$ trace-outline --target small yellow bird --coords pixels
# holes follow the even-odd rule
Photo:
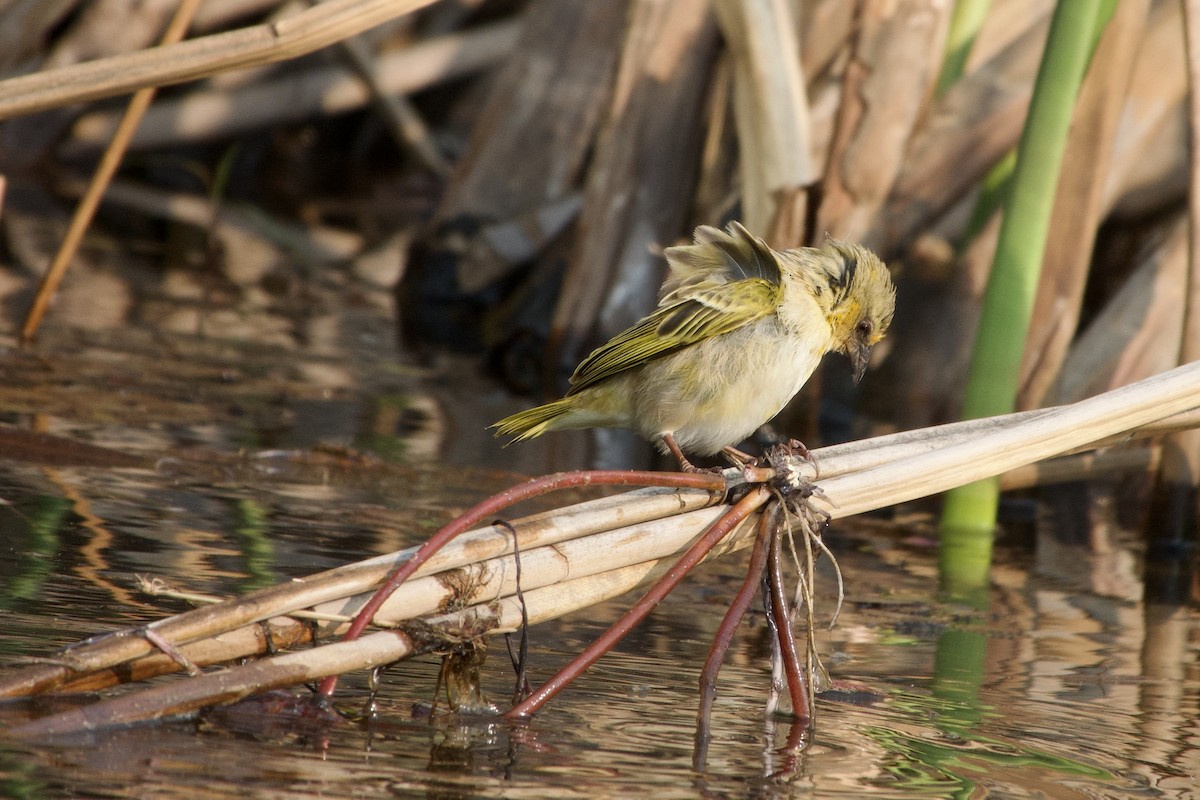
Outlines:
[[[723,450],[738,463],[746,457],[733,447],[778,413],[801,388],[826,352],[837,351],[850,357],[856,382],[866,370],[871,346],[883,337],[893,318],[896,290],[886,267],[870,250],[831,239],[822,247],[775,251],[735,221],[724,231],[706,225],[696,228],[693,245],[665,249],[670,270],[655,311],[590,354],[574,371],[566,397],[513,415],[494,423],[496,435],[525,440],[552,430],[594,427],[630,427],[677,458],[685,471],[694,470],[683,452],[707,456]]]

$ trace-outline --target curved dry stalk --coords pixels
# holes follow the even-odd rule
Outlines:
[[[526,717],[534,713],[607,652],[638,623],[647,616],[710,551],[717,544],[766,503],[771,497],[770,490],[762,486],[755,486],[717,521],[711,525],[703,535],[636,604],[601,636],[531,695],[504,714],[509,719]]]
[[[706,743],[710,739],[709,726],[711,710],[716,694],[716,682],[724,659],[731,644],[733,636],[749,608],[760,583],[766,565],[769,539],[773,535],[778,522],[777,506],[760,514],[755,541],[746,576],[716,632],[700,677],[700,702],[697,717],[697,744]]]

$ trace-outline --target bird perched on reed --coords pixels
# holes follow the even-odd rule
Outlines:
[[[629,427],[675,456],[685,471],[694,470],[683,452],[707,456],[723,450],[737,462],[745,457],[733,447],[778,413],[802,387],[826,352],[837,351],[850,357],[856,382],[866,370],[871,347],[883,337],[893,317],[895,289],[886,267],[870,250],[831,239],[821,247],[775,251],[735,221],[724,231],[704,225],[695,229],[694,244],[665,249],[670,270],[656,310],[584,358],[570,379],[570,389],[562,399],[514,414],[494,424],[496,435],[523,441],[553,430],[594,427]]]

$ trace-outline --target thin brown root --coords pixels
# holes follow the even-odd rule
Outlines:
[[[837,581],[837,604],[827,629],[831,630],[834,628],[839,618],[844,602],[844,582],[839,563],[820,535],[813,535],[811,538],[816,542],[821,552],[827,556],[835,572],[835,576]]]

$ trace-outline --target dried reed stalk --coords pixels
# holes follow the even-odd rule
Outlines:
[[[75,211],[53,259],[42,278],[33,302],[22,328],[21,337],[24,343],[32,340],[65,274],[80,245],[106,190],[117,170],[135,132],[157,91],[157,87],[144,87],[135,92],[121,117],[86,190]],[[181,41],[199,4],[199,0],[182,0],[161,39],[163,47]]]
[[[652,307],[661,279],[661,259],[652,252],[660,243],[672,241],[684,224],[701,139],[698,124],[717,42],[716,29],[708,2],[635,0],[630,5],[627,27],[609,103],[592,156],[573,254],[568,263],[551,324],[551,340],[557,363],[574,364],[598,341],[604,341],[635,322]]]
[[[955,440],[934,450],[821,481],[832,516],[843,517],[940,492],[1079,448],[1085,445],[1200,406],[1200,362],[1194,362],[1071,405],[1031,412],[1028,419],[1016,424],[1005,424],[1009,416],[996,417],[993,429]]]
[[[525,620],[533,625],[607,600],[665,572],[670,562],[653,562],[626,566],[584,579],[575,579],[523,593],[524,608],[513,596],[496,603],[427,618],[424,627],[439,632],[438,645],[403,630],[379,631],[348,642],[337,642],[317,648],[282,654],[179,682],[160,685],[45,717],[8,730],[9,735],[20,738],[34,738],[184,715],[208,706],[231,703],[260,692],[314,681],[324,677],[391,663],[430,650],[448,647],[447,640],[457,631],[464,639],[518,630]],[[752,520],[747,520],[718,551],[728,552],[734,542],[741,544],[746,532],[753,530]]]
[[[164,98],[148,110],[140,128],[131,141],[131,149],[146,149],[233,135],[253,129],[323,115],[342,113],[365,106],[372,93],[361,77],[342,66],[324,65],[270,76],[246,85],[196,90],[176,97]],[[504,21],[421,41],[374,58],[375,85],[389,95],[406,95],[490,66],[512,48],[520,28],[519,22]],[[108,141],[116,124],[116,116],[108,111],[96,111],[82,116],[74,126],[72,139],[63,147],[62,156],[74,158],[91,152]]]
[[[875,219],[904,163],[907,146],[933,89],[951,5],[929,0],[869,0],[861,5],[852,57],[847,66],[820,201],[813,237],[828,235],[838,238],[858,237],[874,228]],[[881,243],[868,238],[865,243],[875,248]]]
[[[733,64],[733,98],[738,137],[741,182],[742,216],[752,231],[761,231],[773,247],[796,247],[804,243],[797,238],[790,241],[771,230],[782,206],[794,195],[803,201],[803,192],[816,180],[805,78],[802,72],[794,11],[789,4],[766,0],[717,0],[712,4]],[[797,214],[804,219],[802,201]]]
[[[197,609],[154,623],[155,632],[179,647],[300,609],[311,609],[325,603],[338,604],[379,584],[396,563],[406,558],[407,551],[369,559],[245,595],[221,605]],[[632,492],[531,516],[516,524],[522,553],[600,531],[638,524],[699,509],[713,502],[708,492],[650,490]],[[30,667],[0,683],[0,697],[47,692],[78,676],[100,671],[156,652],[155,647],[141,636],[107,636],[69,648],[53,661]],[[428,575],[511,554],[513,541],[509,533],[490,527],[459,538],[436,555],[416,576]]]
[[[1032,92],[1032,80],[1038,64],[1049,20],[1039,23],[1003,49],[988,64],[962,79],[932,104],[920,127],[913,132],[905,158],[886,204],[876,216],[876,229],[863,234],[865,239],[883,243],[885,254],[911,242],[955,201],[965,195],[1018,141]]]
[[[724,509],[712,507],[600,532],[527,550],[523,544],[520,554],[520,588],[523,593],[612,571],[615,562],[622,565],[653,564],[677,554]],[[437,569],[436,573],[404,582],[375,615],[375,623],[382,627],[401,626],[412,619],[428,618],[446,610],[470,607],[486,610],[492,602],[515,596],[517,589],[517,559],[512,553],[453,568]],[[374,581],[353,595],[305,607],[288,601],[276,612],[281,616],[304,610],[298,617],[277,616],[267,621],[269,632],[254,624],[219,634],[219,638],[198,640],[180,649],[189,662],[202,666],[260,654],[266,649],[268,636],[277,649],[312,637],[325,638],[342,635],[353,617],[371,597],[379,582]],[[123,682],[114,666],[61,686],[60,691],[88,691]],[[178,665],[163,654],[156,653],[133,662],[132,667],[143,677],[178,670]],[[489,528],[463,535],[464,546],[494,534],[497,529]],[[524,520],[512,524],[520,534],[526,532]],[[621,592],[634,588],[636,582],[622,585]],[[412,550],[397,554],[399,561],[407,557]],[[575,607],[558,609],[564,615]]]
[[[147,87],[168,85],[206,77],[223,71],[265,65],[313,52],[427,5],[434,0],[329,0],[281,21],[216,34],[179,43],[90,61],[0,81],[0,119],[131,92]]]

